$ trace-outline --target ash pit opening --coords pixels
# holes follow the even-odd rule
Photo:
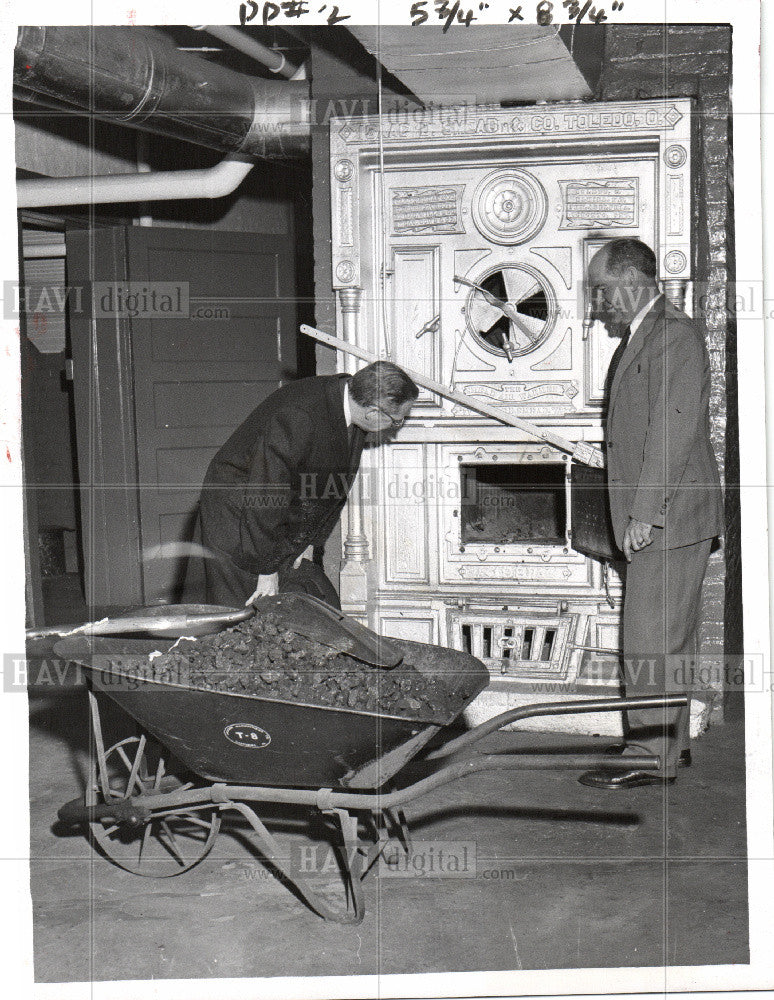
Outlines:
[[[566,471],[564,463],[516,464],[487,464],[461,464],[461,540],[463,544],[484,543],[496,544],[529,543],[566,545],[567,506],[565,485]]]

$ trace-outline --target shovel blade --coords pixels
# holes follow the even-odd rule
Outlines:
[[[294,593],[285,593],[274,596],[257,598],[253,603],[258,613],[271,613],[280,619],[286,628],[304,637],[320,643],[368,664],[387,669],[397,666],[403,659],[403,653],[397,645],[374,632],[340,611],[313,597]]]

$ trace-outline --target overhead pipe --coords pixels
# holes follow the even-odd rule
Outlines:
[[[225,197],[234,191],[254,166],[254,162],[227,157],[213,168],[147,173],[30,179],[17,181],[18,208],[30,208],[107,203],[121,203]]]
[[[227,152],[263,158],[287,158],[307,155],[310,141],[310,107],[308,84],[302,81],[271,81],[247,76],[177,49],[170,39],[153,30],[134,27],[26,26],[19,28],[14,65],[14,83],[22,97],[63,103],[64,109],[76,113],[80,110],[108,122],[126,125]]]
[[[304,64],[297,67],[287,61],[283,53],[269,47],[234,27],[218,25],[202,25],[195,28],[204,31],[253,59],[271,72],[290,80],[306,80],[306,68]]]

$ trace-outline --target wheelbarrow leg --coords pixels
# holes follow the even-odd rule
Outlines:
[[[375,836],[375,841],[368,851],[362,864],[361,880],[365,876],[373,865],[391,844],[398,842],[407,856],[411,854],[411,840],[402,808],[393,809],[373,810],[369,816]]]
[[[362,885],[363,873],[363,854],[358,837],[358,817],[345,809],[337,808],[329,811],[337,817],[341,832],[344,850],[343,863],[346,881],[353,908],[353,924],[362,922],[365,911],[364,897]]]
[[[98,702],[90,684],[88,694],[90,715],[94,740],[94,747],[96,754],[96,765],[97,777],[104,800],[109,801],[112,797],[109,785],[109,778],[106,760],[105,748]]]
[[[392,829],[397,835],[407,856],[411,854],[411,839],[404,812],[402,808],[399,807],[394,809],[389,808],[384,810],[384,814]]]
[[[225,807],[235,809],[247,819],[254,831],[262,853],[279,873],[286,884],[293,886],[313,911],[325,919],[344,924],[357,924],[362,921],[364,914],[362,890],[360,886],[359,870],[361,856],[357,839],[357,819],[345,811],[337,809],[332,812],[345,814],[338,817],[344,840],[345,892],[353,898],[353,911],[342,911],[334,908],[312,887],[304,876],[291,872],[282,859],[282,852],[279,845],[251,807],[242,801],[229,800]]]
[[[375,839],[365,856],[362,865],[361,881],[365,877],[373,865],[391,842],[391,838],[386,822],[383,811],[374,811],[369,814],[369,819],[373,829]]]

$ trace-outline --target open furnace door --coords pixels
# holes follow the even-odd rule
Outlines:
[[[576,551],[601,561],[617,562],[624,558],[615,541],[608,503],[606,469],[600,469],[573,462],[571,469],[571,528],[572,548]]]

